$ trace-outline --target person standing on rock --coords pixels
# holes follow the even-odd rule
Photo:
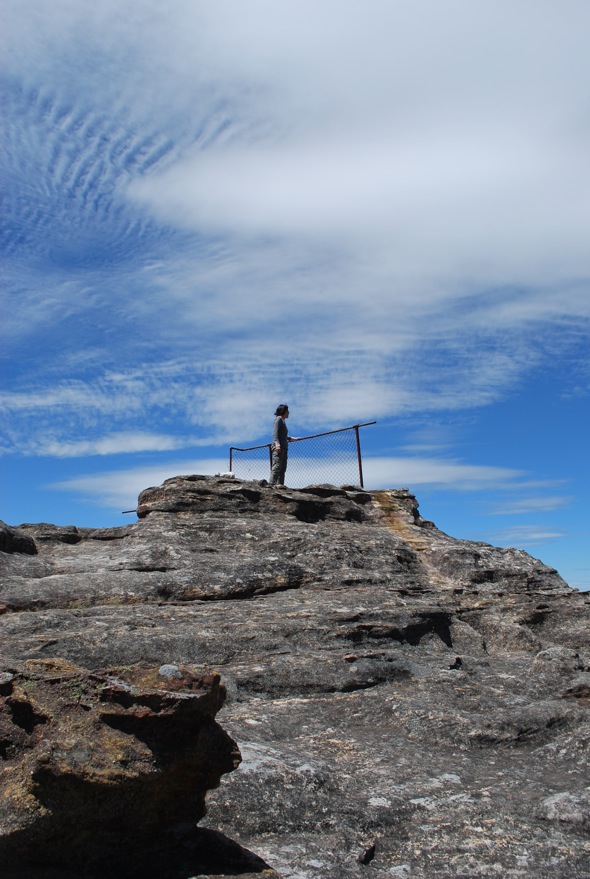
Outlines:
[[[286,421],[289,416],[289,407],[285,404],[280,404],[275,411],[275,419],[273,431],[272,456],[270,485],[276,485],[283,486],[287,464],[288,452],[288,443],[292,441],[296,441],[300,438],[289,436]]]

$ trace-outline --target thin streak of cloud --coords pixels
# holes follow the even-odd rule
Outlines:
[[[71,457],[104,456],[123,453],[130,454],[137,452],[161,452],[174,450],[195,444],[195,441],[164,435],[137,432],[128,434],[124,432],[95,439],[72,442],[50,442],[44,447],[37,447],[36,454],[51,457]]]
[[[97,474],[83,475],[54,483],[49,488],[78,495],[84,498],[90,505],[106,507],[116,510],[129,509],[133,507],[140,492],[151,485],[159,485],[167,479],[182,474],[214,475],[215,473],[227,471],[227,459],[217,458],[191,460],[178,460],[154,466],[136,467]]]
[[[459,491],[471,491],[512,486],[524,473],[515,469],[480,465],[466,464],[461,462],[429,457],[422,458],[418,457],[370,457],[363,461],[363,469],[367,486],[372,488],[395,487],[401,485],[409,487],[429,486],[438,488],[449,487]]]
[[[567,532],[537,525],[532,524],[527,525],[511,527],[501,531],[494,531],[487,539],[499,545],[508,546],[528,547],[542,545],[568,536]]]
[[[562,509],[571,504],[574,499],[572,496],[541,496],[537,497],[527,497],[505,500],[501,503],[494,505],[490,510],[491,515],[522,515],[526,514],[551,512]]]
[[[519,478],[521,472],[507,468],[472,465],[430,458],[368,457],[363,462],[365,487],[370,490],[405,485],[410,487],[421,486],[443,487],[450,486],[459,491],[471,491],[500,484],[509,485]],[[149,467],[135,467],[92,475],[82,475],[53,484],[51,488],[85,496],[89,503],[116,508],[127,503],[147,486],[159,484],[166,479],[179,474],[192,474],[211,475],[228,470],[228,458],[180,459]],[[326,482],[332,464],[329,460],[299,457],[291,462],[289,484],[293,487],[302,487],[309,484]],[[268,465],[258,457],[254,461],[252,474],[242,478],[257,479],[268,478]]]
[[[478,373],[458,375],[442,361],[435,381],[423,388],[417,360],[406,353],[372,351],[359,330],[352,350],[327,350],[310,341],[291,357],[288,376],[272,371],[271,364],[283,362],[284,354],[282,340],[270,341],[263,351],[254,341],[233,341],[199,365],[185,358],[100,373],[86,380],[72,380],[44,389],[40,377],[37,386],[21,391],[7,391],[0,395],[0,412],[5,415],[6,427],[3,453],[19,448],[21,454],[78,454],[85,448],[89,454],[100,453],[96,438],[110,434],[130,437],[149,432],[136,429],[138,424],[158,424],[156,435],[178,448],[199,444],[246,443],[268,433],[271,415],[279,401],[287,396],[297,422],[310,432],[417,411],[441,411],[483,404],[495,398],[499,380],[506,387],[509,372],[518,375],[518,365],[496,352],[490,352]],[[110,432],[99,429],[108,416]]]

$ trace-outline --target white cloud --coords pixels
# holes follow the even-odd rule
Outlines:
[[[215,72],[226,85],[243,75],[252,88],[240,96],[236,110],[248,123],[245,136],[208,146],[160,173],[132,181],[129,192],[161,218],[193,228],[238,236],[296,236],[321,247],[339,245],[364,265],[371,262],[370,278],[381,272],[412,286],[411,297],[433,295],[435,278],[448,275],[456,283],[545,283],[588,271],[589,265],[583,230],[588,226],[588,181],[584,172],[589,133],[584,114],[585,98],[571,62],[575,56],[584,67],[585,50],[576,26],[544,5],[519,4],[518,8],[466,3],[408,5],[376,3],[362,10],[329,4],[313,9],[314,30],[307,24],[311,7],[255,5],[227,22],[221,13],[209,11],[204,19],[211,45],[221,55]],[[589,12],[578,2],[569,7],[580,24]]]
[[[543,133],[533,130],[525,136],[508,138],[488,130],[465,136],[460,130],[407,141],[392,132],[363,131],[361,142],[353,143],[340,132],[328,141],[238,147],[209,151],[155,176],[134,182],[128,192],[165,219],[203,230],[256,237],[294,235],[317,244],[319,235],[326,246],[340,242],[374,261],[376,270],[386,269],[409,282],[424,256],[428,269],[422,271],[422,282],[449,272],[458,279],[468,273],[480,282],[483,274],[496,282],[507,276],[514,282],[546,281],[548,271],[561,280],[564,246],[574,274],[589,268],[582,230],[589,224],[587,184],[578,177],[587,145],[581,143],[579,154],[570,155],[571,146],[557,147],[543,154],[538,145]],[[551,266],[547,258],[556,248],[559,244],[559,266]]]
[[[506,546],[529,547],[544,544],[568,536],[567,532],[552,528],[531,524],[530,525],[518,526],[513,527],[500,531],[494,531],[490,538],[497,544]]]
[[[122,511],[133,508],[140,492],[148,487],[160,485],[164,480],[183,474],[213,475],[219,472],[227,472],[228,459],[214,459],[184,460],[153,466],[139,467],[96,474],[83,475],[51,484],[50,488],[80,495],[91,505],[107,507]]]
[[[418,486],[428,486],[440,488],[447,486],[460,491],[472,491],[512,486],[523,473],[515,469],[480,465],[467,464],[457,461],[433,458],[409,457],[370,457],[362,461],[366,487],[375,489],[379,488],[404,486],[412,489]]]
[[[97,455],[102,456],[114,454],[153,451],[168,451],[194,444],[188,439],[181,439],[172,436],[138,432],[122,432],[94,439],[71,442],[48,442],[45,447],[37,447],[36,454],[53,457],[83,457]]]
[[[426,381],[416,354],[405,350],[386,352],[359,328],[351,348],[339,347],[334,339],[322,346],[320,340],[300,338],[299,350],[289,352],[282,338],[271,339],[262,348],[257,339],[220,341],[214,353],[205,347],[198,362],[185,357],[100,373],[86,380],[68,380],[44,389],[42,376],[36,379],[37,387],[0,394],[0,409],[7,423],[3,453],[19,450],[20,454],[72,456],[178,448],[201,445],[248,444],[268,435],[277,403],[287,401],[291,407],[293,430],[299,434],[338,428],[363,421],[386,419],[394,415],[451,410],[489,403],[518,376],[522,364],[499,351],[465,350],[457,354],[457,363],[450,365],[441,358],[435,373]],[[137,425],[158,425],[156,430],[138,429]],[[478,370],[472,368],[472,359],[477,359]]]
[[[471,491],[479,489],[510,485],[521,475],[519,471],[509,469],[465,464],[432,458],[368,457],[363,459],[364,488],[372,490],[405,486],[412,490],[419,486],[448,487],[461,491]],[[116,508],[131,508],[130,501],[148,486],[161,484],[165,479],[181,474],[194,474],[211,475],[228,470],[229,462],[228,457],[178,460],[155,466],[130,468],[93,475],[82,475],[53,484],[51,488],[80,494],[91,504]],[[352,454],[349,471],[344,465],[338,468],[330,458],[307,458],[299,455],[290,461],[287,472],[287,483],[294,488],[333,481],[335,472],[339,478],[337,484],[346,482],[359,483],[356,462]],[[256,480],[269,477],[269,465],[263,449],[260,453],[234,458],[234,471],[239,478]]]
[[[19,309],[5,309],[11,320],[6,350],[14,360],[39,356],[2,401],[10,418],[8,449],[116,450],[118,443],[86,436],[126,435],[132,448],[138,424],[157,424],[155,443],[187,444],[197,431],[205,442],[245,441],[267,432],[269,412],[287,395],[298,420],[323,427],[409,412],[488,404],[509,390],[537,361],[537,341],[563,321],[583,331],[590,316],[588,211],[586,80],[590,65],[584,38],[590,7],[572,0],[559,8],[548,2],[360,2],[197,3],[179,0],[165,8],[154,0],[92,3],[74,0],[22,3],[6,0],[4,11],[11,35],[5,64],[20,86],[9,129],[18,233],[37,236],[23,262],[11,262]]]
[[[569,496],[547,496],[525,497],[527,496],[515,499],[505,500],[500,504],[494,505],[490,512],[494,515],[515,515],[546,512],[552,512],[566,507],[573,501],[573,497]]]

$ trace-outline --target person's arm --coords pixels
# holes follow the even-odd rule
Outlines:
[[[279,428],[281,419],[277,416],[275,420],[273,431],[273,443],[276,451],[280,451]]]

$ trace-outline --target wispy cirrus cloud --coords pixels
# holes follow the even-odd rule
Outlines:
[[[134,467],[95,474],[82,475],[53,483],[50,487],[55,490],[84,498],[90,498],[93,505],[103,506],[119,512],[133,508],[140,492],[150,485],[160,485],[164,480],[182,474],[196,474],[210,475],[227,471],[227,459],[217,458],[193,459],[171,460],[162,465]]]
[[[27,66],[19,53],[11,56],[8,68],[32,84],[14,100],[9,155],[23,180],[46,159],[43,190],[26,189],[29,217],[15,211],[12,228],[57,275],[84,270],[85,297],[61,290],[34,303],[36,313],[53,312],[55,320],[112,308],[123,320],[107,321],[111,334],[131,320],[158,331],[159,343],[189,346],[191,337],[238,326],[262,340],[288,322],[287,348],[294,353],[314,326],[324,339],[371,328],[374,345],[414,347],[427,337],[463,343],[467,327],[476,335],[524,333],[531,320],[555,320],[558,315],[588,315],[586,290],[572,282],[587,272],[584,158],[588,131],[579,121],[583,98],[569,61],[578,44],[549,6],[534,20],[540,43],[528,43],[528,66],[522,65],[522,34],[530,29],[530,4],[511,10],[510,30],[492,7],[455,3],[443,14],[435,2],[420,10],[375,2],[370,13],[328,4],[314,12],[314,33],[309,33],[307,4],[257,5],[241,10],[218,3],[214,9],[181,1],[165,16],[154,3],[130,3],[123,18],[108,1],[97,10],[59,0],[49,14],[42,4],[32,4],[27,24],[9,3],[16,42],[27,42]],[[163,293],[184,315],[181,328],[162,307]],[[70,86],[72,67],[82,76],[92,101]],[[34,74],[51,70],[51,85],[40,88]],[[72,337],[80,343],[85,329],[78,323]],[[504,60],[501,75],[496,64],[500,45]],[[549,70],[545,42],[553,46]],[[142,351],[133,333],[129,347]],[[96,60],[109,60],[98,73]]]
[[[422,380],[415,352],[373,350],[359,331],[353,347],[344,350],[317,342],[291,355],[287,376],[280,367],[285,356],[281,340],[270,341],[263,350],[249,339],[220,344],[199,363],[183,357],[141,366],[115,369],[87,377],[58,381],[48,388],[39,374],[29,388],[0,393],[0,414],[5,424],[5,438],[0,450],[5,453],[18,446],[21,453],[72,456],[115,453],[135,442],[157,438],[162,450],[208,444],[239,444],[257,440],[268,433],[270,420],[279,399],[287,398],[296,416],[299,433],[342,427],[350,423],[430,411],[446,411],[489,403],[498,392],[499,373],[505,386],[508,372],[519,374],[516,364],[497,352],[489,354],[487,367],[466,375],[441,361],[436,377],[427,384]],[[156,430],[138,430],[138,426],[156,426]],[[121,447],[109,438],[122,437]],[[395,372],[399,381],[391,382],[390,373]]]
[[[506,488],[515,484],[521,474],[511,469],[474,465],[434,458],[366,457],[363,462],[366,489],[390,487],[402,485],[441,487],[450,486],[460,491],[470,491],[502,485]],[[228,458],[192,458],[171,460],[164,465],[134,467],[104,472],[99,475],[82,475],[56,483],[51,487],[67,492],[92,496],[95,503],[115,508],[125,504],[147,486],[157,484],[180,473],[212,475],[228,471]],[[310,484],[326,482],[333,464],[329,459],[314,457],[306,458],[298,455],[297,462],[291,461],[288,483],[293,487],[302,487]],[[260,457],[254,460],[255,471],[248,475],[249,460],[239,463],[236,472],[239,477],[249,479],[268,478],[268,469]],[[352,473],[356,464],[352,460]]]
[[[125,453],[171,451],[191,445],[198,444],[198,440],[192,442],[167,435],[138,432],[122,432],[92,439],[81,440],[68,443],[51,441],[44,445],[38,445],[35,450],[36,454],[51,457],[73,457],[104,456]]]
[[[568,536],[568,532],[561,529],[557,529],[541,525],[530,524],[528,525],[511,527],[488,534],[487,539],[492,541],[497,544],[507,546],[532,547],[546,544]]]
[[[547,513],[566,508],[574,499],[572,495],[563,495],[542,494],[535,496],[525,496],[518,498],[505,499],[500,503],[496,503],[491,507],[490,511],[492,515],[525,515],[539,513]],[[526,491],[526,485],[522,489]]]
[[[439,488],[452,486],[457,491],[478,491],[483,489],[514,488],[525,474],[521,471],[515,469],[465,463],[457,460],[450,460],[443,458],[414,456],[410,457],[371,457],[363,462],[363,470],[371,487],[404,485],[437,487]]]

